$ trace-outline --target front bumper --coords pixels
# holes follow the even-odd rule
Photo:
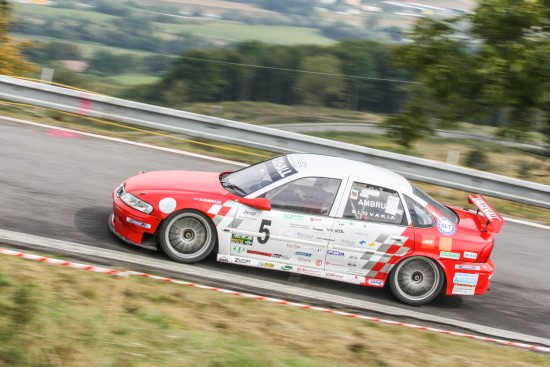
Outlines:
[[[494,272],[494,266],[492,260],[490,259],[484,263],[452,261],[444,261],[444,268],[447,280],[446,295],[480,295],[486,293],[489,289],[491,279]]]
[[[131,244],[150,249],[156,249],[157,247],[153,237],[160,223],[160,219],[155,217],[138,211],[129,207],[117,197],[113,194],[113,213],[109,218],[109,227],[114,234],[125,242]],[[147,234],[152,235],[147,237]]]

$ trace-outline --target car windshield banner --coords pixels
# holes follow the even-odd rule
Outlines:
[[[269,161],[267,165],[271,179],[274,181],[276,181],[289,176],[297,173],[296,169],[292,166],[286,156],[282,156],[273,159]]]

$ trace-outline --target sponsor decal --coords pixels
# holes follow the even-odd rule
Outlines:
[[[323,265],[323,261],[321,260],[317,260],[315,263],[316,266],[321,267]]]
[[[457,295],[474,295],[475,291],[475,287],[458,285],[455,285],[452,290],[452,294]]]
[[[297,173],[297,172],[290,164],[290,163],[287,158],[283,156],[284,157],[279,157],[272,160],[271,162],[276,172],[283,178],[289,175],[291,175]]]
[[[328,250],[327,253],[327,255],[340,256],[345,256],[345,253],[342,251],[332,250]]]
[[[289,265],[283,265],[282,267],[281,265],[281,270],[289,271],[294,269],[293,268],[293,267]]]
[[[437,227],[440,233],[444,235],[449,236],[453,235],[456,231],[456,227],[454,223],[448,219],[444,217],[437,220]]]
[[[313,231],[324,232],[324,229],[319,227],[313,227]]]
[[[218,260],[219,262],[223,262],[227,263],[229,262],[228,258],[224,256],[220,256]]]
[[[356,200],[358,199],[359,191],[356,189],[352,189],[350,195],[350,199],[352,200]]]
[[[372,241],[370,243],[366,242],[368,241],[362,240],[360,241],[359,242],[360,246],[364,247],[368,245],[370,247],[375,247],[376,245],[376,243]]]
[[[319,270],[315,269],[300,267],[299,266],[296,270],[301,273],[317,276],[322,276],[323,273]]]
[[[272,257],[274,255],[271,253],[263,252],[252,250],[247,250],[247,253],[250,254],[255,255],[268,257]]]
[[[275,266],[275,264],[268,262],[263,262],[259,261],[258,264],[259,267],[272,268],[276,267]]]
[[[242,212],[242,214],[250,216],[255,216],[259,213],[258,212],[250,210],[244,209]]]
[[[433,249],[435,245],[435,236],[422,236],[421,244],[421,248],[428,249]]]
[[[284,213],[283,215],[284,219],[291,220],[302,221],[304,220],[304,216],[299,214],[288,213]]]
[[[328,278],[336,279],[340,280],[344,280],[344,275],[332,272],[326,272],[325,276]]]
[[[323,220],[322,218],[312,217],[310,217],[310,221],[313,222],[318,222]]]
[[[439,240],[439,250],[441,251],[445,251],[449,252],[452,251],[452,238],[444,237],[440,237]]]
[[[357,266],[357,262],[355,261],[348,261],[347,266],[350,267],[355,267]]]
[[[288,157],[288,158],[291,165],[296,168],[307,168],[308,166],[307,162],[305,161],[303,156],[301,155],[292,155]]]
[[[465,257],[463,258],[471,259],[475,259],[473,260],[477,259],[477,253],[473,252],[467,252],[465,251],[463,255]]]
[[[496,213],[486,201],[481,198],[477,197],[472,197],[472,203],[478,207],[489,219],[495,220],[499,220],[500,216]]]
[[[383,280],[375,279],[368,279],[367,282],[367,284],[375,287],[383,287],[385,283]]]
[[[359,256],[355,255],[352,254],[348,256],[349,259],[353,259],[357,260],[359,258],[357,257]]]
[[[297,231],[296,236],[300,239],[312,240],[314,238],[312,234],[306,233],[298,232]]]
[[[300,262],[305,262],[309,263],[313,261],[312,260],[308,258],[299,258],[301,257],[297,258],[297,261]]]
[[[460,255],[459,253],[455,253],[451,252],[441,251],[440,253],[440,257],[443,258],[453,259],[457,260],[460,259]]]
[[[327,266],[336,267],[344,267],[344,264],[331,262],[327,261],[326,260],[326,264]]]
[[[465,285],[469,285],[473,286],[477,285],[478,281],[478,274],[462,273],[456,273],[453,279],[453,283],[458,284]]]
[[[173,212],[176,208],[176,200],[172,198],[163,198],[159,203],[159,210],[163,213],[168,214]]]
[[[147,223],[142,222],[129,217],[127,217],[127,222],[131,223],[138,226],[148,229],[152,228],[151,227],[151,225]]]
[[[232,246],[232,251],[236,253],[242,253],[247,251],[247,249],[243,247],[239,246]]]
[[[299,256],[310,257],[313,255],[311,253],[303,252],[296,252],[295,254]]]
[[[339,234],[343,234],[344,232],[343,230],[339,229],[327,228],[327,231],[330,232]]]
[[[239,244],[241,245],[252,246],[253,244],[253,236],[243,235],[232,234],[231,239],[231,243]]]
[[[285,255],[279,254],[272,254],[273,259],[274,258],[288,260],[290,259],[290,257]]]
[[[342,239],[341,241],[340,239],[340,244],[344,246],[355,246],[354,242],[350,240],[346,240]]]
[[[289,227],[292,228],[296,228],[308,230],[310,229],[310,226],[305,224],[295,223],[290,223]]]
[[[235,258],[233,261],[234,263],[247,264],[251,263],[251,260],[249,259],[239,258]]]
[[[198,200],[197,201],[209,203],[221,205],[222,203],[222,201],[220,200],[204,198],[194,198],[194,200]]]
[[[477,265],[461,264],[456,264],[454,269],[465,270],[477,271],[481,270],[481,266]]]

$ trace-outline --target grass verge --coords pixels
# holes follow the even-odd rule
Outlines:
[[[550,366],[550,356],[489,343],[369,322],[362,320],[292,308],[143,278],[120,278],[3,256],[0,263],[0,366],[167,366],[242,366],[342,366],[443,366],[450,367],[500,365],[527,366]]]

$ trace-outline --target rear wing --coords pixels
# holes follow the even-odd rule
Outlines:
[[[481,212],[485,218],[487,222],[487,227],[491,226],[494,233],[500,232],[504,223],[504,219],[502,217],[486,199],[480,194],[471,194],[468,198],[468,203],[476,205],[477,209],[478,207],[477,213]]]

